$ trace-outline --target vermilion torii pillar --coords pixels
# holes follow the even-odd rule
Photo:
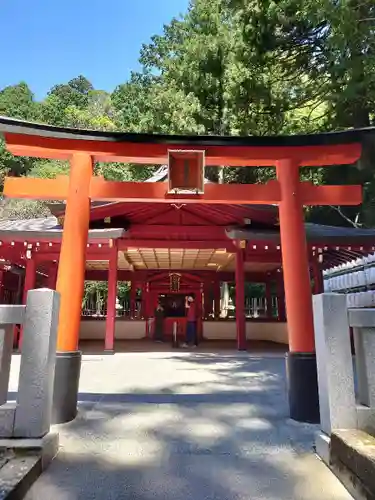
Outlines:
[[[283,268],[290,350],[287,360],[291,417],[302,421],[313,421],[319,419],[311,296],[306,243],[303,221],[303,205],[356,205],[362,202],[361,186],[316,186],[299,180],[299,170],[302,165],[308,167],[351,164],[360,159],[362,132],[354,130],[340,133],[286,137],[228,137],[166,136],[97,132],[61,129],[44,125],[27,123],[0,117],[0,130],[4,135],[8,150],[16,155],[69,160],[71,164],[70,176],[54,179],[8,178],[4,186],[4,196],[20,198],[67,200],[65,220],[59,267],[57,289],[61,295],[61,306],[58,339],[58,353],[56,369],[58,383],[55,389],[55,405],[58,409],[58,417],[64,421],[75,417],[80,361],[78,342],[89,218],[89,199],[111,201],[125,200],[146,203],[223,204],[271,204],[279,206]],[[167,183],[139,183],[109,182],[101,178],[92,176],[92,161],[111,161],[163,165],[167,163],[171,151],[177,151],[183,165],[192,158],[199,157],[201,167],[225,165],[237,167],[246,166],[277,166],[277,180],[264,184],[243,185],[210,183],[192,191],[174,192]],[[239,318],[243,316],[243,256],[241,252],[237,254],[236,275],[238,292]],[[243,349],[245,340],[245,327],[238,319],[238,347]],[[195,168],[197,175],[203,173]],[[178,161],[173,167],[178,170]]]
[[[289,402],[291,413],[295,419],[306,421],[310,420],[314,422],[319,420],[319,411],[314,336],[312,303],[308,255],[305,233],[302,201],[300,197],[300,173],[299,164],[292,160],[284,160],[277,163],[276,171],[281,191],[281,200],[279,204],[280,232],[286,304],[288,324],[289,350],[287,361],[287,372],[289,383]]]
[[[75,418],[77,410],[77,400],[81,361],[81,353],[78,349],[82,302],[86,264],[86,256],[90,211],[90,184],[93,172],[93,161],[89,154],[80,152],[72,155],[70,163],[70,178],[67,193],[67,199],[56,289],[61,294],[57,346],[58,350],[56,360],[53,411],[53,420],[57,423],[67,422]]]

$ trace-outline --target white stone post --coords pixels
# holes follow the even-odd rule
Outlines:
[[[13,324],[22,324],[24,320],[25,307],[22,305],[0,305],[0,438],[9,438],[13,436],[14,420],[15,419],[16,405],[14,402],[7,403],[7,399],[13,346]]]
[[[356,353],[356,367],[358,387],[358,394],[359,402],[364,405],[370,407],[375,408],[375,309],[353,309],[349,310],[349,324],[353,327]]]
[[[57,292],[47,289],[31,290],[28,294],[24,320],[22,353],[19,380],[17,404],[14,426],[14,437],[21,438],[41,438],[50,430],[56,348],[59,305],[60,300]]]
[[[13,325],[0,325],[0,405],[4,405],[7,401],[8,389],[10,373],[11,361],[13,349]]]
[[[345,295],[339,294],[325,293],[313,296],[313,303],[315,338],[319,392],[319,397],[321,428],[328,436],[334,429],[348,429],[357,427],[357,420],[354,387],[353,365],[350,342],[347,308]]]
[[[0,405],[6,404],[7,400],[8,388],[10,372],[12,352],[13,352],[13,324],[19,324],[23,322],[24,314],[24,306],[10,305],[2,305],[0,308]]]

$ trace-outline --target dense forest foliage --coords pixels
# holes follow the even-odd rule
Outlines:
[[[112,93],[95,89],[84,76],[79,76],[66,83],[55,84],[43,101],[36,101],[26,81],[0,90],[0,115],[4,115],[61,126],[120,131],[231,135],[263,135],[309,133],[374,125],[375,114],[375,0],[192,0],[186,14],[164,26],[163,34],[153,36],[150,43],[143,45],[140,52],[141,72],[131,74],[128,82],[120,83]],[[316,222],[371,227],[375,225],[375,180],[372,168],[375,158],[374,142],[369,140],[358,168],[343,166],[302,170],[302,176],[316,183],[336,184],[361,182],[366,188],[363,207],[329,207],[307,210],[307,216]],[[22,176],[53,177],[67,171],[68,166],[60,162],[14,157],[5,151],[4,144],[0,142],[0,187],[5,175]],[[273,168],[229,168],[224,165],[220,168],[207,168],[207,177],[226,182],[264,182],[275,174]],[[142,180],[150,175],[154,166],[141,167],[114,163],[96,166],[96,171],[109,179],[124,180]],[[1,216],[30,217],[49,214],[43,203],[12,200],[3,206]]]

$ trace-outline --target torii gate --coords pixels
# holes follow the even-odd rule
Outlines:
[[[289,336],[289,352],[287,358],[290,412],[291,417],[303,421],[316,421],[318,417],[318,398],[311,291],[303,212],[303,205],[356,205],[362,202],[361,186],[316,186],[300,180],[299,170],[301,166],[320,166],[352,164],[361,157],[361,131],[286,137],[212,137],[109,133],[58,128],[44,125],[21,122],[7,118],[0,118],[0,129],[4,134],[8,151],[16,155],[69,160],[71,175],[51,180],[24,178],[6,178],[4,192],[5,197],[67,200],[57,284],[61,299],[58,339],[57,372],[54,402],[59,421],[66,421],[75,417],[76,410],[80,362],[78,343],[85,270],[85,260],[90,212],[90,200],[122,200],[159,203],[272,204],[279,205],[279,211],[283,272]],[[116,161],[145,164],[170,164],[169,183],[110,182],[92,175],[94,161]],[[276,179],[265,184],[243,185],[200,184],[204,166],[276,166]],[[243,280],[243,248],[239,241],[237,252],[236,277],[238,284]],[[245,320],[238,323],[238,348],[245,349]],[[243,290],[236,296],[241,300],[245,295]],[[240,303],[237,313],[245,315]]]

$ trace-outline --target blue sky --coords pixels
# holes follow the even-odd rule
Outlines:
[[[169,22],[173,17],[185,12],[188,6],[189,0],[0,0],[0,36],[2,51],[0,70],[0,88],[23,81],[27,82],[37,99],[41,99],[53,84],[63,83],[76,76],[82,74],[90,80],[95,88],[110,91],[118,84],[125,82],[131,71],[138,68],[138,56],[142,43],[147,43],[152,35],[162,32],[163,25]]]

